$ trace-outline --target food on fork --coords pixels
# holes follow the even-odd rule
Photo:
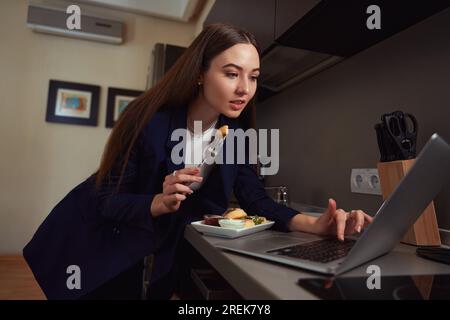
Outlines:
[[[228,125],[225,125],[221,127],[218,130],[218,132],[219,130],[222,136],[222,138],[225,138],[227,136],[228,132]]]

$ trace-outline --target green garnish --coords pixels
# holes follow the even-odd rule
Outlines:
[[[260,217],[259,218],[256,214],[252,219],[255,225],[258,225],[263,223],[264,222],[264,218]]]

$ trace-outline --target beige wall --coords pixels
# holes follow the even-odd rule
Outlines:
[[[108,86],[144,90],[151,51],[156,42],[188,46],[198,30],[198,25],[188,24],[87,6],[81,6],[82,14],[84,9],[112,18],[122,19],[127,26],[126,41],[123,45],[118,46],[88,41],[34,33],[26,25],[28,0],[1,0],[0,5],[0,93],[1,115],[0,120],[1,148],[0,169],[0,254],[19,254],[34,232],[53,207],[76,185],[93,172],[98,166],[104,145],[111,130],[105,128],[106,96]],[[101,89],[98,126],[94,127],[51,123],[45,122],[45,117],[49,79],[55,79],[100,85]]]

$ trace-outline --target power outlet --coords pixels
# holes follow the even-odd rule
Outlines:
[[[377,168],[362,168],[360,169],[352,169],[350,181],[351,189],[351,193],[357,193],[378,195],[382,195],[381,190],[380,181]]]

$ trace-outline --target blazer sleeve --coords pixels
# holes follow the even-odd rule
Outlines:
[[[141,134],[131,152],[128,163],[118,190],[116,191],[120,176],[120,168],[113,169],[109,176],[104,180],[106,180],[96,191],[97,209],[101,216],[108,220],[135,225],[146,228],[152,229],[152,219],[150,209],[154,194],[143,194],[136,191],[138,179],[138,168],[140,164],[139,160],[144,149],[144,136]],[[145,165],[151,165],[150,163]]]
[[[267,195],[263,185],[256,175],[256,173],[249,164],[239,164],[234,186],[234,193],[242,209],[250,214],[263,216],[270,220],[275,221],[274,228],[280,231],[289,231],[288,226],[289,222],[295,215],[300,213],[295,210],[286,206],[277,203]]]

